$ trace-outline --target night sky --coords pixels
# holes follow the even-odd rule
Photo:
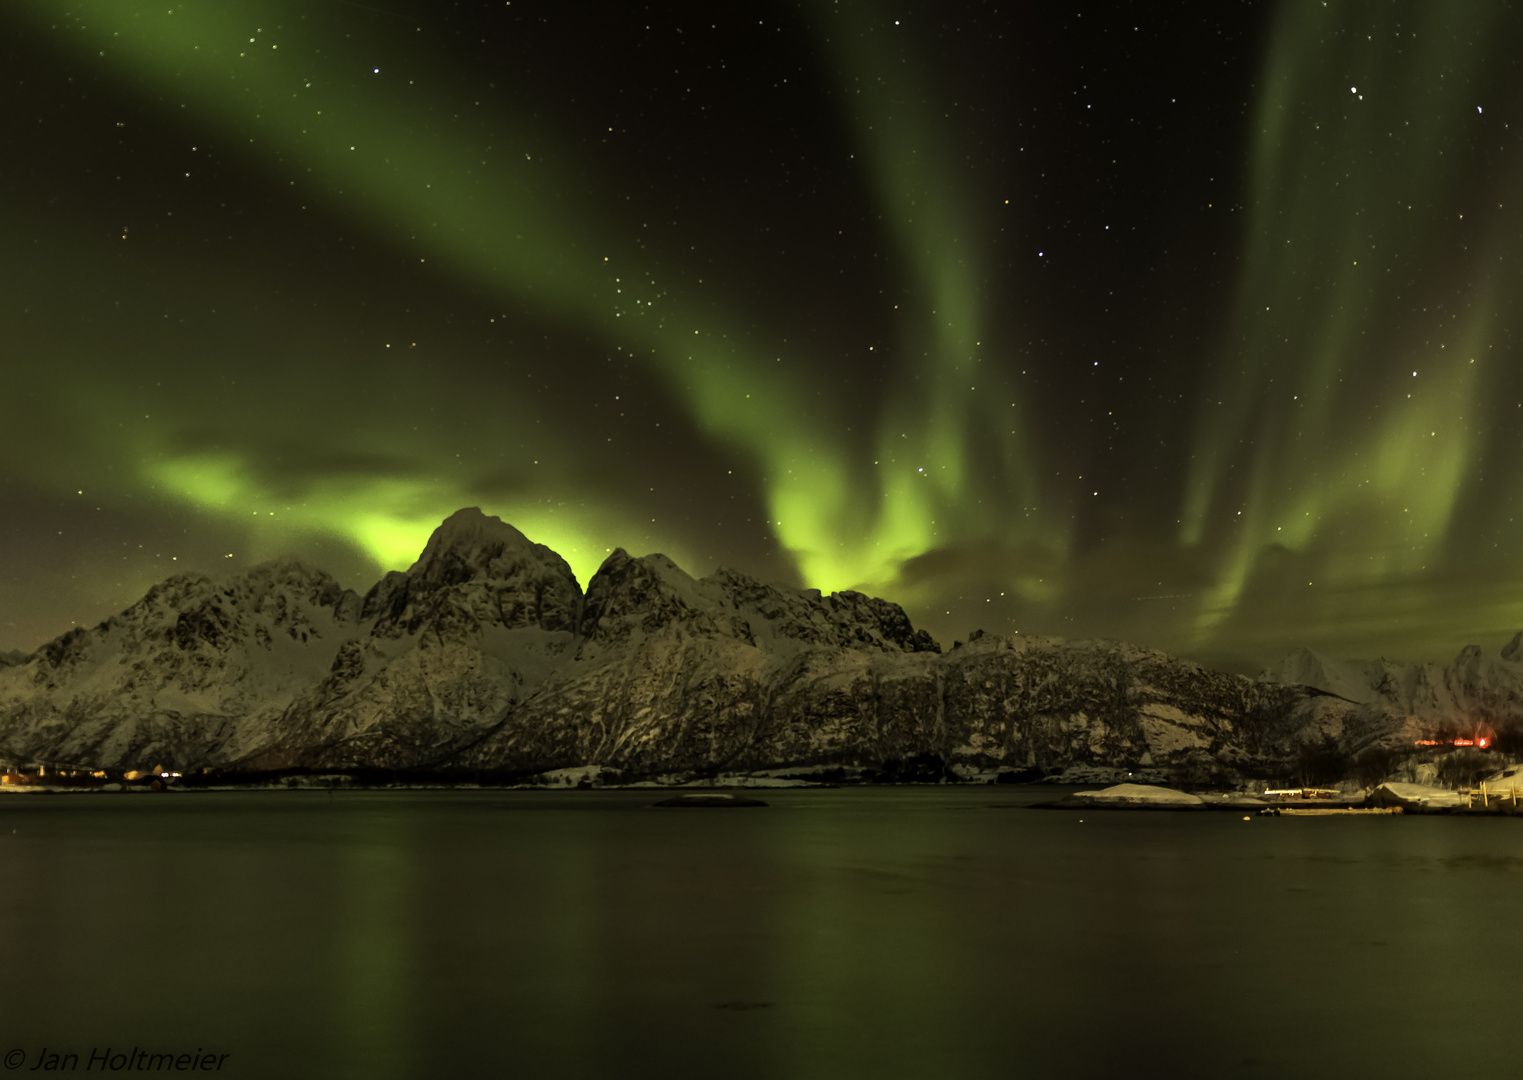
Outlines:
[[[1501,2],[1110,3],[859,2],[657,3],[177,0],[12,0],[0,15],[3,374],[0,487],[0,648],[32,649],[75,624],[94,624],[174,572],[226,573],[292,553],[357,589],[411,563],[440,519],[475,504],[565,555],[583,585],[612,548],[666,553],[697,577],[725,564],[767,580],[887,596],[947,645],[971,631],[1121,638],[1249,672],[1303,643],[1341,655],[1444,660],[1472,640],[1493,651],[1523,626],[1523,68],[1523,10]]]

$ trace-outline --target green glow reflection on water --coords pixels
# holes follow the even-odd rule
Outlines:
[[[1502,1065],[1508,1007],[1476,978],[1523,965],[1510,914],[1523,879],[1523,822],[1503,819],[1251,819],[1229,814],[1043,813],[1014,806],[1032,794],[992,788],[766,792],[769,809],[743,812],[649,810],[652,793],[389,793],[8,797],[0,804],[0,947],[11,972],[0,986],[0,1042],[27,1050],[125,1044],[230,1050],[242,1076],[592,1075],[878,1076],[1117,1075],[1166,1064],[1174,1075],[1264,1076]]]

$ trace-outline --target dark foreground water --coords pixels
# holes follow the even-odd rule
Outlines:
[[[1043,812],[1021,808],[1030,791],[925,789],[758,792],[773,805],[761,810],[649,810],[658,793],[273,793],[0,797],[0,1075],[54,1071],[137,1074],[152,1053],[219,1055],[222,1076],[815,1077],[1413,1076],[1479,1069],[1510,1076],[1520,1051],[1514,1019],[1523,959],[1523,820],[1253,817],[1225,814]]]

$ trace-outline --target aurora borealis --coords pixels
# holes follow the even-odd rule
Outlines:
[[[140,8],[117,0],[19,1],[3,13],[5,403],[0,648],[25,648],[121,609],[171,572],[222,572],[291,552],[360,589],[412,560],[443,516],[476,504],[565,555],[584,584],[609,549],[666,553],[697,576],[725,564],[766,579],[888,596],[947,645],[970,630],[1127,639],[1250,671],[1302,643],[1341,654],[1445,660],[1471,640],[1493,650],[1523,626],[1523,370],[1513,323],[1523,287],[1521,14],[1504,2],[1211,4],[1161,16],[1151,5],[806,2],[755,6],[208,0]]]

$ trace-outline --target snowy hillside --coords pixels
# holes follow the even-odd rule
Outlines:
[[[1489,656],[1477,645],[1466,646],[1449,665],[1395,663],[1384,659],[1373,661],[1331,661],[1305,649],[1295,651],[1260,677],[1282,683],[1311,686],[1353,701],[1410,718],[1418,728],[1448,725],[1464,728],[1482,724],[1501,727],[1523,720],[1523,632],[1518,633],[1496,656]]]
[[[293,560],[275,562],[223,580],[184,575],[164,582],[127,610],[92,629],[78,629],[0,668],[0,756],[12,761],[125,769],[407,768],[509,775],[599,765],[637,776],[711,774],[719,770],[853,768],[881,778],[1014,773],[1025,776],[1141,772],[1196,779],[1287,775],[1307,746],[1334,747],[1346,757],[1410,740],[1408,712],[1485,708],[1519,711],[1520,641],[1497,659],[1469,650],[1443,671],[1338,663],[1305,652],[1292,656],[1269,679],[1253,680],[1206,670],[1136,646],[977,635],[945,654],[897,605],[849,591],[830,595],[766,584],[727,569],[696,580],[662,555],[611,554],[583,592],[563,559],[497,519],[468,508],[441,523],[413,567],[386,575],[362,597]]]

